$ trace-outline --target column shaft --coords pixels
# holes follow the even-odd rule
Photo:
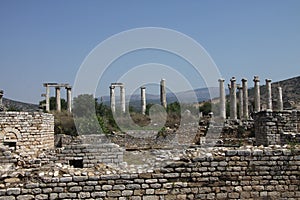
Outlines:
[[[161,105],[165,108],[167,108],[166,94],[165,87],[165,79],[162,79],[160,83],[160,95]]]
[[[254,76],[254,80],[253,78],[254,84],[254,110],[255,112],[259,112],[260,110],[260,87],[259,83],[260,81],[258,76]]]
[[[55,90],[56,88],[56,110],[59,112],[61,112],[61,100],[60,87],[56,87]]]
[[[219,83],[220,95],[220,116],[222,119],[226,119],[226,99],[225,94],[224,79],[219,79]]]
[[[244,114],[243,118],[246,120],[248,120],[249,116],[248,105],[248,88],[247,79],[242,79],[243,96],[243,116]]]
[[[235,77],[232,77],[231,82],[230,99],[230,117],[232,120],[236,120],[237,118],[237,114],[236,93],[236,81]]]
[[[110,102],[111,110],[114,114],[115,112],[115,94],[114,89],[115,87],[114,86],[110,86]]]
[[[282,88],[280,87],[278,87],[278,110],[281,111],[283,110],[283,103],[282,92]]]
[[[3,103],[2,101],[4,93],[3,90],[0,90],[0,105],[4,104]]]
[[[46,108],[45,108],[48,113],[50,110],[50,88],[47,84],[46,86],[46,97],[45,95],[46,103]]]
[[[243,95],[243,87],[239,85],[238,87],[239,93],[239,119],[243,119],[244,115],[243,110],[244,109],[243,102],[244,104]]]
[[[143,115],[145,115],[146,109],[146,96],[145,87],[141,87],[141,110]]]
[[[72,110],[72,100],[71,87],[68,87],[66,88],[67,92],[67,108],[68,112],[70,112],[71,114]]]
[[[271,79],[266,79],[265,82],[266,80],[267,95],[267,110],[272,110],[272,99],[271,84]]]

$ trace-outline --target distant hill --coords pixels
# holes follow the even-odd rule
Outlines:
[[[180,98],[182,103],[196,103],[193,101],[194,93],[198,99],[195,101],[200,102],[207,101],[211,99],[215,98],[219,96],[219,88],[217,87],[212,87],[214,88],[210,88],[211,95],[209,92],[208,88],[201,88],[193,90],[186,91],[175,93],[167,93],[167,101],[168,103],[172,103],[178,101]],[[130,105],[136,108],[140,108],[140,104],[141,98],[139,94],[134,95],[130,96],[132,97],[126,96],[126,102],[130,101]],[[147,102],[147,104],[159,104],[160,102],[160,95],[146,94]],[[108,96],[102,96],[101,98],[103,103],[107,105],[109,105],[110,101],[110,97]],[[117,96],[116,101],[118,101],[118,97]],[[226,90],[226,93],[228,93],[228,90]]]
[[[288,79],[277,82],[273,82],[272,85],[272,91],[273,107],[277,108],[276,107],[277,105],[278,91],[277,87],[282,87],[283,98],[284,106],[285,109],[300,109],[300,76]],[[266,107],[266,103],[267,97],[266,91],[265,80],[261,80],[260,84],[261,84],[260,90],[261,94],[261,101],[262,107]],[[249,100],[253,105],[254,99],[254,88],[250,88],[248,94],[249,92]]]
[[[26,103],[18,101],[12,100],[5,98],[3,98],[3,105],[7,108],[5,109],[16,111],[26,111],[30,112],[31,111],[35,111],[39,110],[39,106],[35,104]]]

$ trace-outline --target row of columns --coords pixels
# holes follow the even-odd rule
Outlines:
[[[249,118],[248,103],[249,102],[248,97],[248,88],[247,79],[243,78],[242,81],[242,85],[237,85],[235,77],[232,77],[228,86],[230,93],[230,119],[237,120],[237,98],[236,93],[238,88],[239,96],[239,103],[240,107],[239,114],[239,118],[247,120]],[[219,79],[220,95],[220,117],[226,120],[226,99],[225,92],[224,79]],[[258,76],[254,76],[254,111],[257,112],[261,111],[260,105],[261,107],[260,98],[260,81]],[[272,98],[271,83],[271,79],[266,79],[267,101],[267,110],[272,110]],[[281,87],[278,87],[278,110],[283,110],[282,89]]]
[[[115,93],[115,87],[120,87],[120,97],[121,107],[122,113],[125,113],[126,109],[125,90],[124,84],[120,83],[112,83],[110,87],[110,104],[112,112],[114,113],[116,112]],[[166,92],[165,85],[165,79],[162,79],[160,82],[160,97],[161,105],[165,108],[167,108]],[[141,94],[141,110],[142,114],[145,114],[146,112],[146,87],[142,86],[141,88],[140,86]]]
[[[120,95],[121,109],[122,113],[125,113],[126,109],[125,92],[125,88],[123,84],[121,83],[112,83],[110,87],[110,99],[111,109],[114,114],[116,110],[115,95],[115,88],[118,87],[120,88]]]
[[[48,113],[50,110],[50,87],[54,87],[55,88],[56,106],[56,111],[61,112],[61,94],[60,90],[62,86],[63,87],[66,89],[67,103],[67,111],[70,112],[72,111],[72,91],[71,93],[72,88],[69,84],[65,84],[49,83],[44,83],[43,86],[46,87],[46,93],[41,95],[44,96],[45,96],[46,102],[46,106],[45,104],[46,109],[45,109]]]

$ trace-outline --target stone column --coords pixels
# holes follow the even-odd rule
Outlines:
[[[120,95],[121,107],[122,113],[125,113],[126,109],[126,105],[125,94],[125,88],[122,84],[122,86],[120,86]]]
[[[166,94],[165,87],[165,79],[161,79],[160,86],[160,95],[161,105],[165,108],[167,108]]]
[[[218,80],[219,82],[220,98],[220,116],[222,119],[226,119],[226,99],[225,94],[224,79],[220,79]]]
[[[280,87],[278,87],[278,110],[281,111],[283,110],[283,103],[282,92],[282,88]]]
[[[237,85],[237,87],[239,91],[239,119],[243,119],[244,115],[243,110],[244,105],[243,107],[244,100],[243,102],[243,87],[241,85]]]
[[[235,77],[232,77],[230,81],[231,81],[230,98],[230,119],[235,120],[237,119],[237,108],[236,104],[237,106],[236,99],[236,81]]]
[[[66,86],[67,96],[67,110],[70,114],[72,111],[72,99],[71,90],[71,86],[67,87]]]
[[[248,105],[248,88],[247,79],[243,78],[242,80],[243,94],[243,116],[244,114],[243,118],[246,120],[248,120],[249,116]]]
[[[61,100],[60,87],[55,87],[56,91],[56,110],[59,112],[61,112]]]
[[[46,111],[49,112],[50,110],[50,87],[47,85],[45,85],[46,89],[45,100],[46,98]]]
[[[255,112],[259,112],[260,110],[260,87],[259,83],[260,81],[258,76],[254,76],[254,80],[253,78],[254,84],[254,110]]]
[[[4,93],[4,91],[2,90],[0,90],[0,106],[1,106],[3,102],[2,101]]]
[[[264,81],[266,81],[267,97],[267,110],[273,111],[272,110],[272,99],[271,84],[271,79],[267,79]]]
[[[142,114],[145,115],[146,109],[146,96],[145,87],[143,87],[145,86],[141,87],[141,106]]]
[[[110,86],[110,104],[112,113],[115,113],[115,92],[114,91],[115,87],[114,86]]]

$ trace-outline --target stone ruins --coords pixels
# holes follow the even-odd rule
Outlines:
[[[4,111],[4,108],[2,100],[4,93],[4,91],[2,90],[0,90],[0,111]]]
[[[126,112],[126,101],[125,96],[126,98],[125,92],[125,88],[123,83],[111,83],[110,90],[110,106],[113,113],[117,112],[116,111],[115,89],[115,87],[120,87],[120,100],[122,114]],[[165,108],[167,108],[166,92],[165,87],[165,79],[162,79],[160,83],[160,99],[161,105]],[[145,114],[146,110],[146,87],[142,86],[141,88],[140,86],[141,92],[141,108],[142,114]]]
[[[46,113],[50,111],[50,87],[54,87],[55,88],[56,104],[56,110],[59,112],[61,112],[61,97],[60,90],[61,88],[65,88],[66,89],[67,97],[67,111],[71,113],[72,109],[72,92],[71,94],[72,87],[68,84],[49,83],[44,83],[43,85],[46,89],[46,93],[41,95],[44,97],[45,97],[46,102],[44,106],[45,106]]]
[[[135,200],[212,199],[300,199],[300,111],[284,109],[282,99],[282,88],[278,87],[277,103],[275,107],[272,102],[271,80],[266,79],[266,86],[267,98],[265,107],[261,105],[259,77],[254,76],[254,102],[249,102],[247,80],[242,78],[242,84],[237,84],[235,77],[231,77],[229,87],[230,91],[229,103],[226,98],[224,79],[219,79],[220,93],[220,118],[226,121],[221,126],[217,116],[206,121],[201,119],[195,130],[186,124],[183,129],[178,132],[167,129],[170,133],[165,135],[159,135],[155,138],[136,138],[121,134],[108,137],[104,135],[83,135],[76,137],[61,135],[54,136],[54,118],[52,114],[37,112],[0,112],[0,200],[51,199],[99,199],[120,200],[131,199]],[[254,131],[254,138],[248,138],[251,144],[226,146],[222,142],[229,138],[223,138],[224,134],[232,134],[233,127]],[[57,110],[60,111],[60,87],[66,87],[69,111],[71,111],[71,87],[66,84],[56,84],[46,83],[46,110],[49,111],[49,87],[56,87]],[[121,106],[121,111],[125,113],[125,89],[123,83],[112,83],[110,89],[111,109],[116,112],[114,88],[120,86]],[[214,147],[206,145],[205,132],[210,130],[222,133],[218,143]],[[165,86],[165,80],[161,79],[160,88],[161,105],[166,108],[167,104]],[[141,99],[142,113],[145,114],[146,106],[146,87],[141,87]],[[142,144],[152,146],[135,151],[129,147]],[[230,117],[226,119],[226,102],[230,104]],[[191,143],[192,131],[200,132],[200,137],[195,137]],[[0,104],[4,93],[0,91]],[[235,139],[242,140],[243,135],[239,135]],[[177,146],[173,145],[176,140]]]
[[[115,87],[120,87],[120,97],[121,109],[122,113],[125,113],[126,111],[126,103],[125,96],[126,98],[125,92],[125,88],[123,84],[124,83],[111,83],[110,90],[110,103],[112,112],[114,113],[116,112],[115,97]]]

